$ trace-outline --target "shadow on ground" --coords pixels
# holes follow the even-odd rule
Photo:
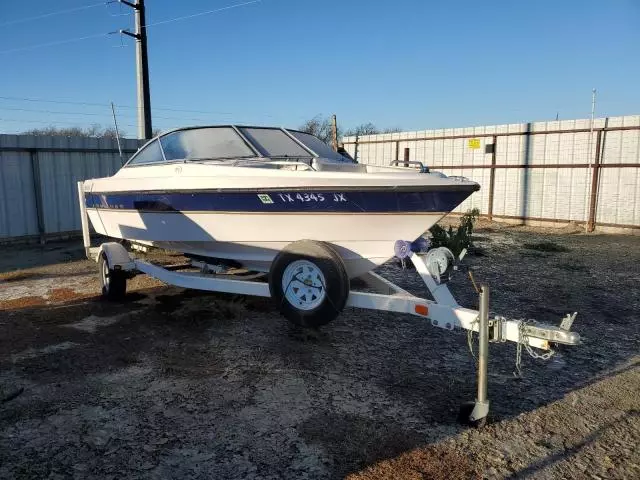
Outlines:
[[[557,446],[545,415],[585,389],[635,370],[611,372],[634,357],[640,336],[634,313],[639,305],[638,272],[629,268],[640,260],[640,244],[630,237],[562,236],[488,232],[479,241],[485,256],[469,258],[478,279],[493,286],[492,311],[557,323],[568,310],[581,311],[574,328],[584,336],[584,346],[561,349],[550,362],[524,358],[524,378],[514,379],[515,345],[492,345],[489,368],[493,423],[484,433],[468,431],[455,423],[458,405],[475,397],[474,361],[467,349],[467,335],[440,330],[412,317],[367,311],[346,310],[340,318],[319,332],[302,331],[285,323],[268,301],[162,287],[133,291],[124,304],[110,304],[94,298],[0,312],[0,388],[25,388],[23,393],[0,406],[0,476],[19,478],[52,475],[92,477],[144,476],[194,478],[263,478],[284,477],[337,478],[365,469],[362,478],[397,478],[417,472],[459,472],[459,477],[529,475],[571,458],[580,450],[579,439]],[[584,401],[592,410],[561,419],[585,442],[607,425],[599,425],[598,401]],[[385,276],[417,294],[420,284],[416,273],[390,264],[381,269]],[[475,295],[464,277],[451,286],[463,305],[475,306]],[[521,245],[540,241],[555,242],[564,248],[539,251]],[[481,457],[531,459],[530,464],[480,462]],[[509,452],[486,453],[497,437]],[[613,417],[634,425],[638,415]],[[628,413],[637,400],[626,398]],[[550,446],[535,443],[552,437]]]

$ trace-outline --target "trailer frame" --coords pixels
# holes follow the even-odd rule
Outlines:
[[[490,403],[487,397],[487,368],[490,342],[502,342],[511,341],[523,346],[529,351],[534,348],[549,352],[554,344],[577,345],[581,343],[580,334],[570,330],[577,313],[567,314],[557,326],[536,323],[532,324],[522,319],[510,319],[500,316],[489,317],[489,286],[481,285],[479,289],[479,311],[460,306],[449,289],[446,282],[441,282],[429,271],[424,254],[409,252],[406,256],[412,263],[434,300],[422,298],[408,292],[392,282],[371,271],[359,278],[371,291],[350,290],[346,306],[357,308],[408,314],[430,321],[432,326],[451,331],[459,329],[478,333],[479,342],[477,368],[477,394],[475,400],[462,406],[460,411],[464,421],[475,426],[482,426],[486,421]],[[231,275],[169,269],[135,257],[119,242],[106,242],[97,247],[92,247],[87,213],[82,182],[78,182],[78,189],[84,247],[87,258],[97,261],[105,257],[110,270],[125,272],[129,276],[146,274],[170,285],[208,291],[264,297],[271,297],[269,286],[260,275],[245,279],[238,279]]]

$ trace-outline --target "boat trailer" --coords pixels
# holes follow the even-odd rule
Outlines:
[[[422,298],[410,293],[374,272],[369,272],[358,279],[366,285],[368,291],[349,291],[346,306],[365,309],[409,314],[430,322],[432,326],[451,331],[466,330],[470,336],[474,332],[478,333],[477,378],[477,394],[475,400],[462,405],[460,411],[460,421],[475,426],[483,426],[486,422],[490,403],[487,396],[489,343],[514,342],[518,345],[518,357],[523,347],[532,357],[549,358],[553,352],[552,348],[557,344],[576,345],[581,343],[579,334],[570,330],[577,313],[567,314],[558,326],[554,326],[490,315],[489,309],[490,289],[486,284],[477,288],[479,299],[479,311],[460,306],[446,284],[452,270],[457,268],[450,250],[439,248],[422,253],[425,243],[398,241],[396,245],[396,254],[403,263],[410,260],[434,300]],[[181,271],[163,267],[137,258],[128,252],[121,243],[113,242],[102,243],[99,247],[92,247],[81,182],[79,188],[83,241],[87,257],[104,265],[105,271],[101,271],[101,275],[118,274],[127,278],[143,273],[170,285],[207,291],[265,297],[271,297],[270,289],[263,273],[239,279],[220,269],[216,274],[204,268],[199,271]],[[515,363],[518,368],[519,357]]]

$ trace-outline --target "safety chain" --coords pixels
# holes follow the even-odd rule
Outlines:
[[[467,342],[470,353],[473,358],[477,367],[478,360],[473,348],[473,335],[474,331],[473,328],[475,324],[479,324],[480,318],[479,313],[475,318],[470,324],[470,328],[466,330]],[[488,316],[490,318],[499,318],[495,313],[490,310]]]
[[[546,352],[541,354],[533,350],[528,341],[528,336],[526,332],[526,328],[528,325],[538,323],[534,320],[520,320],[519,329],[519,341],[517,342],[515,366],[514,376],[518,378],[522,378],[522,371],[521,367],[522,363],[522,349],[523,345],[527,352],[532,358],[537,359],[548,360],[555,354],[554,350],[550,349]]]
[[[537,353],[529,344],[529,338],[527,334],[526,326],[538,323],[534,320],[520,320],[519,327],[519,338],[517,343],[516,341],[516,355],[514,376],[518,378],[522,378],[522,354],[523,348],[533,359],[549,360],[555,353],[555,351],[551,349],[544,353]],[[468,348],[476,366],[478,361],[473,345],[473,328],[475,324],[479,323],[479,314],[471,323],[469,328],[466,332]],[[492,316],[490,313],[490,319]]]
[[[467,335],[467,342],[470,353],[474,360],[474,364],[477,366],[478,361],[475,353],[473,349],[473,328],[474,324],[479,323],[480,316],[478,315],[471,323],[469,328],[466,333]]]

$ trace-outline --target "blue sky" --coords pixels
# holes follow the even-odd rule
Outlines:
[[[640,114],[640,0],[491,1],[263,0],[258,3],[148,28],[152,102],[155,127],[166,128],[187,124],[236,122],[296,126],[317,114],[335,114],[344,128],[369,121],[379,126],[411,130],[553,119],[582,118],[590,115],[591,88],[598,88],[597,116]],[[99,5],[73,12],[17,23],[9,22],[61,10],[97,4],[97,0],[34,0],[27,2],[0,0],[0,96],[135,106],[135,54],[132,39],[111,35],[41,48],[14,50],[39,44],[99,34],[133,26],[133,16],[114,16],[129,10],[116,4]],[[0,132],[13,132],[50,124],[66,125],[111,124],[109,107],[0,99]],[[248,0],[147,0],[147,23],[151,23],[236,4]],[[136,134],[134,109],[118,107],[119,119],[129,136]],[[203,111],[207,113],[162,110],[158,108]]]

